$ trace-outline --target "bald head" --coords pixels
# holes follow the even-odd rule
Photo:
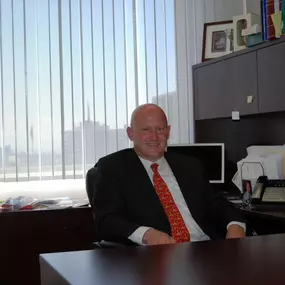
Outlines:
[[[167,126],[167,118],[162,108],[155,104],[151,104],[150,103],[142,105],[141,105],[136,108],[133,112],[131,116],[131,127],[134,127],[136,124],[136,122],[147,117],[147,116],[151,116],[153,115],[161,117],[161,119],[165,121],[165,125]]]
[[[145,104],[136,108],[132,114],[131,119],[131,125],[127,128],[127,132],[128,136],[134,145],[134,149],[139,156],[150,161],[154,162],[163,156],[167,145],[167,141],[169,137],[170,131],[170,127],[167,122],[167,118],[163,110],[158,106],[154,104]]]

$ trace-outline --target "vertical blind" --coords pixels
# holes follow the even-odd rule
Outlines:
[[[130,146],[125,130],[132,112],[138,105],[149,102],[156,103],[164,109],[172,126],[172,133],[170,143],[179,143],[180,118],[177,100],[175,5],[174,0],[0,0],[0,182],[52,179],[83,178],[87,170],[102,156]]]

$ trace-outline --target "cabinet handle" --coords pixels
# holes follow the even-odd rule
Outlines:
[[[248,95],[247,98],[247,104],[251,104],[253,101],[253,96],[252,95]]]

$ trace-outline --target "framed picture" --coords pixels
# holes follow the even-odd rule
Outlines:
[[[217,22],[205,23],[204,26],[203,40],[202,61],[203,61],[222,56],[233,52],[233,21],[220,21],[222,22]]]

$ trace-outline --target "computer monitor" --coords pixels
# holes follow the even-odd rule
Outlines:
[[[166,151],[173,152],[191,156],[201,161],[205,168],[207,174],[211,183],[224,183],[225,169],[225,158],[224,143],[198,143],[194,144],[169,145]]]

